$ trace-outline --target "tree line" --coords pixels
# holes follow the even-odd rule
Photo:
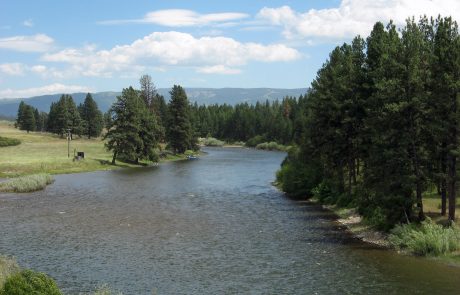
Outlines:
[[[234,106],[225,104],[202,105],[198,106],[196,103],[191,106],[191,116],[194,129],[198,136],[203,137],[213,137],[223,139],[230,142],[242,141],[254,146],[260,143],[273,141],[284,144],[290,144],[296,140],[300,135],[304,127],[304,114],[301,110],[305,107],[307,96],[302,95],[298,98],[292,97],[286,97],[279,101],[273,101],[257,102],[254,106],[247,103],[241,103]]]
[[[344,205],[353,204],[368,221],[380,228],[387,229],[397,223],[425,219],[422,195],[435,187],[442,200],[441,215],[448,214],[449,221],[455,219],[457,175],[457,159],[460,154],[458,137],[460,86],[460,41],[457,24],[450,18],[429,19],[423,16],[416,22],[412,17],[399,32],[391,22],[385,26],[379,22],[375,24],[369,37],[365,40],[358,36],[349,44],[336,47],[317,74],[306,100],[306,107],[302,109],[306,121],[301,135],[294,140],[298,147],[291,150],[278,174],[278,179],[284,190],[293,195],[317,195],[323,202]]]
[[[71,135],[86,136],[89,138],[94,137],[99,137],[104,126],[103,116],[92,96],[88,93],[84,102],[77,107],[71,95],[63,94],[58,101],[51,104],[49,113],[44,112],[40,112],[35,108],[21,101],[19,105],[17,117],[15,124],[19,130],[49,132],[60,135],[62,137],[70,131]]]

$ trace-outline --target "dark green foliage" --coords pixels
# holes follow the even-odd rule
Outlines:
[[[170,145],[174,152],[179,153],[183,153],[189,149],[197,149],[197,140],[191,125],[190,116],[190,108],[186,93],[182,87],[175,84],[170,93],[171,95],[171,99],[168,108],[168,115],[167,138]]]
[[[278,180],[286,191],[304,192],[306,196],[313,194],[322,202],[344,206],[355,205],[367,222],[380,229],[387,230],[398,223],[424,220],[422,196],[428,186],[434,184],[438,187],[443,199],[443,213],[446,211],[446,196],[449,196],[449,219],[454,220],[456,187],[456,163],[459,152],[458,130],[459,118],[458,103],[460,88],[460,40],[456,23],[450,18],[439,18],[433,21],[422,17],[418,24],[410,18],[399,34],[392,22],[385,27],[382,23],[376,23],[366,42],[359,37],[355,38],[351,45],[345,44],[334,49],[314,80],[310,91],[302,104],[300,116],[293,120],[293,141],[301,147],[298,153],[289,155],[278,174]],[[306,179],[306,171],[315,171],[319,178],[313,187]]]
[[[20,140],[12,138],[5,137],[1,137],[0,135],[0,147],[15,146],[20,144],[21,142]]]
[[[0,293],[2,295],[28,295],[32,294],[41,295],[60,295],[62,294],[55,282],[52,278],[43,273],[35,272],[31,270],[24,270],[8,277]]]
[[[315,165],[314,161],[310,162],[310,165],[305,165],[303,162],[299,161],[299,150],[295,148],[291,149],[283,163],[281,168],[277,173],[277,181],[281,186],[282,190],[292,197],[311,197],[313,190],[321,180],[320,170],[318,166]]]
[[[20,128],[22,130],[26,130],[27,132],[31,131],[35,131],[36,127],[36,122],[34,113],[34,109],[30,106],[26,106],[23,112],[22,117]]]
[[[112,106],[110,113],[111,116],[109,129],[104,139],[108,139],[106,145],[107,149],[113,151],[113,162],[114,164],[116,159],[121,159],[132,162],[137,163],[142,159],[146,159],[152,161],[156,161],[158,157],[155,150],[158,144],[160,136],[160,131],[154,114],[148,110],[138,91],[130,87],[123,90],[121,96],[117,97],[117,101]]]
[[[39,130],[40,131],[42,130],[40,114],[39,114],[38,110],[27,104],[25,104],[22,100],[19,105],[18,112],[15,124],[15,126],[21,130],[26,130],[27,132]]]
[[[101,134],[103,127],[104,122],[103,121],[103,116],[101,112],[98,108],[97,104],[92,97],[90,93],[88,93],[83,104],[80,104],[78,108],[82,122],[82,134],[89,138],[93,137],[97,137]]]
[[[226,105],[219,105],[199,106],[195,104],[191,106],[191,118],[193,127],[200,137],[205,137],[210,136],[223,139],[229,142],[240,141],[245,141],[247,146],[254,147],[261,143],[273,141],[285,145],[292,143],[294,137],[300,136],[301,131],[304,127],[304,115],[302,109],[304,102],[303,95],[298,99],[291,97],[287,97],[280,101],[257,103],[254,106],[247,103],[241,103],[234,106]]]
[[[81,118],[78,110],[73,99],[70,95],[65,94],[61,96],[59,101],[51,104],[50,111],[48,117],[47,131],[63,136],[70,130],[72,137],[74,134],[82,136],[83,132],[83,127]]]

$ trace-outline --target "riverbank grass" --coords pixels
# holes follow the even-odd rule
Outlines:
[[[47,185],[51,184],[54,180],[52,176],[48,174],[42,173],[40,174],[29,175],[18,177],[19,178],[14,178],[5,182],[0,183],[0,192],[8,192],[23,193],[36,191],[44,189]]]
[[[2,289],[5,282],[6,282],[7,278],[16,273],[20,271],[20,269],[15,259],[6,256],[0,255],[0,290]]]
[[[117,160],[115,165],[111,165],[112,157],[112,153],[107,151],[101,138],[95,138],[89,139],[76,137],[70,141],[70,156],[68,156],[68,144],[67,140],[51,133],[32,132],[28,133],[14,128],[14,122],[0,121],[0,136],[18,140],[22,143],[17,146],[2,147],[0,153],[0,178],[12,178],[20,176],[45,173],[48,174],[60,174],[86,172],[100,170],[111,170],[126,167],[137,167],[151,164],[152,163],[142,162],[138,165],[133,163],[122,162]],[[168,154],[160,158],[160,162],[180,160],[185,160],[187,155],[181,155]],[[73,161],[74,151],[85,152],[85,157],[83,160]]]
[[[454,253],[460,249],[460,228],[453,223],[449,228],[435,223],[429,218],[429,217],[420,224],[406,224],[396,226],[392,231],[389,237],[389,241],[396,249],[406,251],[412,254],[422,256],[437,256]]]

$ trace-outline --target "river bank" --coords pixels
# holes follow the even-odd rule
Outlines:
[[[322,204],[316,199],[313,198],[308,201],[313,204],[321,205],[323,209],[333,212],[337,217],[336,222],[338,223],[356,238],[362,241],[386,250],[390,251],[406,256],[417,256],[425,259],[432,260],[455,267],[460,268],[460,251],[456,251],[438,256],[434,255],[419,256],[413,254],[408,251],[395,248],[390,241],[390,234],[375,229],[364,221],[361,215],[358,214],[354,208],[342,208],[335,205],[326,205]]]
[[[28,133],[14,128],[13,122],[0,121],[0,134],[11,138],[20,140],[22,142],[18,146],[2,147],[0,155],[0,178],[13,178],[26,175],[44,173],[53,175],[118,169],[129,167],[138,167],[147,166],[154,163],[144,162],[136,164],[117,161],[115,165],[111,165],[112,153],[105,149],[104,142],[99,138],[88,139],[86,138],[76,138],[70,142],[55,135],[49,133],[33,132]],[[177,155],[166,153],[160,159],[160,163],[187,159],[187,154]],[[75,152],[85,152],[85,157],[83,160],[73,161]]]

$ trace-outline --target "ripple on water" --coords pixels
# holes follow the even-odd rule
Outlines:
[[[402,256],[363,245],[344,232],[335,222],[331,214],[314,205],[286,198],[270,185],[285,154],[243,149],[208,149],[209,153],[197,161],[176,162],[145,169],[133,169],[57,176],[55,183],[42,192],[20,195],[0,195],[0,253],[16,256],[21,265],[49,273],[55,278],[66,293],[73,294],[92,291],[98,285],[106,283],[125,294],[151,294],[152,289],[161,294],[365,294],[453,294],[460,289],[459,270],[425,260]]]

